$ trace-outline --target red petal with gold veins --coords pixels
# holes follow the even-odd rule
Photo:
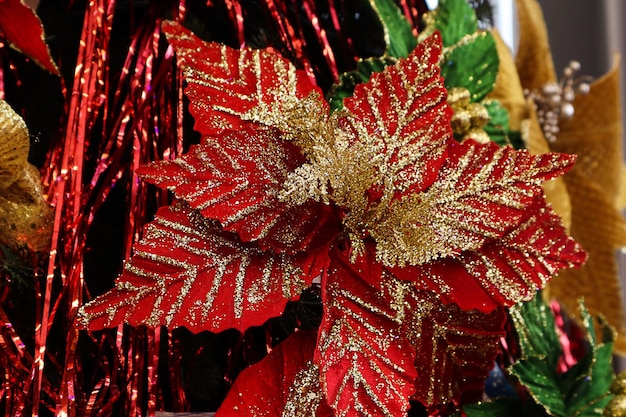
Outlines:
[[[529,206],[519,226],[510,230],[500,239],[490,240],[481,249],[474,251],[467,251],[454,258],[439,260],[416,267],[389,268],[398,278],[414,281],[422,288],[432,290],[444,303],[453,303],[465,310],[476,309],[483,312],[489,312],[501,306],[507,307],[522,301],[526,301],[535,296],[537,290],[545,287],[549,279],[561,269],[581,266],[586,259],[586,253],[574,239],[567,234],[558,217],[540,196],[533,205]]]
[[[352,97],[345,99],[344,104],[346,114],[342,122],[343,128],[351,130],[354,142],[368,147],[363,150],[369,153],[387,170],[380,175],[392,178],[396,197],[406,194],[411,189],[423,190],[436,179],[438,169],[445,157],[445,145],[452,136],[450,121],[452,111],[446,101],[447,93],[440,75],[439,63],[442,47],[439,32],[435,34],[417,46],[407,59],[400,60],[397,64],[386,68],[383,72],[373,74],[369,82],[357,85]]]
[[[436,180],[427,190],[407,196],[389,205],[388,214],[370,227],[371,233],[378,244],[378,258],[387,266],[399,264],[422,265],[441,258],[451,258],[459,256],[463,251],[478,250],[489,240],[498,239],[518,226],[537,197],[544,193],[541,185],[544,181],[561,175],[572,167],[576,156],[554,153],[534,155],[508,147],[500,147],[493,143],[479,144],[471,139],[461,143],[450,141],[448,148],[448,157],[441,167]]]
[[[499,352],[499,339],[505,335],[504,326],[507,317],[503,308],[499,308],[488,314],[475,311],[464,311],[456,306],[442,304],[432,292],[414,291],[408,299],[410,315],[406,321],[407,337],[411,340],[417,356],[415,363],[417,368],[416,389],[415,398],[427,407],[447,404],[451,402],[457,405],[481,401],[485,380],[489,372],[493,368],[494,360]]]
[[[326,268],[326,251],[321,251],[297,257],[260,251],[256,245],[242,243],[235,234],[225,232],[185,204],[160,208],[154,221],[148,224],[144,237],[135,247],[134,254],[117,281],[114,289],[88,303],[80,309],[78,323],[83,328],[94,330],[116,326],[122,323],[155,327],[164,325],[170,328],[184,326],[195,332],[206,330],[217,332],[231,328],[243,330],[251,326],[260,325],[269,318],[280,314],[288,300],[297,298],[302,290]]]
[[[296,69],[289,61],[274,53],[246,48],[237,50],[221,44],[203,41],[187,29],[172,21],[164,21],[162,27],[182,66],[187,84],[186,93],[191,102],[190,111],[196,122],[194,128],[204,136],[211,136],[230,129],[239,129],[249,125],[251,120],[269,126],[278,127],[292,108],[299,106],[301,100],[315,92],[320,96],[319,104],[321,109],[327,109],[327,105],[321,99],[323,95],[320,89],[309,81],[305,73]]]
[[[50,53],[44,39],[44,30],[41,22],[33,10],[21,0],[4,0],[0,2],[0,35],[6,38],[9,43],[24,54],[32,59],[39,65],[51,73],[57,75],[59,74],[58,70],[50,55]]]
[[[147,181],[174,191],[177,197],[184,200],[206,217],[219,220],[225,229],[237,233],[244,242],[255,241],[261,248],[281,252],[293,253],[323,245],[334,237],[338,230],[339,222],[330,205],[310,201],[296,207],[280,201],[278,196],[289,173],[305,161],[298,148],[290,142],[282,141],[275,130],[244,130],[226,132],[218,138],[204,138],[200,145],[192,146],[188,153],[173,161],[160,161],[141,168],[138,172]]]
[[[321,393],[318,369],[311,363],[318,333],[310,331],[298,331],[276,347],[262,361],[246,369],[239,375],[224,401],[217,412],[215,417],[326,417],[333,417],[332,413]]]
[[[361,257],[354,264],[337,250],[332,250],[328,278],[323,284],[322,296],[325,309],[321,326],[315,361],[320,367],[323,388],[330,406],[341,416],[396,416],[405,415],[409,406],[409,398],[414,392],[414,382],[416,375],[414,364],[415,352],[403,333],[403,320],[405,313],[404,296],[405,286],[410,284],[404,283],[385,273],[379,263],[373,262],[373,255]]]

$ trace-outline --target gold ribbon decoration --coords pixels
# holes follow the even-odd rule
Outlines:
[[[562,271],[549,285],[550,296],[554,297],[571,313],[578,310],[578,300],[582,297],[590,313],[603,315],[618,332],[615,348],[615,352],[626,353],[626,326],[624,322],[622,291],[617,268],[617,251],[626,245],[626,224],[620,211],[622,198],[624,165],[622,159],[622,129],[619,87],[619,65],[615,64],[609,73],[591,85],[588,94],[576,96],[573,102],[575,111],[571,118],[559,121],[559,130],[553,143],[543,142],[553,151],[579,155],[577,165],[564,178],[571,207],[571,234],[589,252],[589,258],[585,266],[577,270]],[[540,7],[536,0],[517,0],[518,14],[520,21],[520,41],[516,63],[522,86],[528,91],[538,91],[545,85],[555,83],[556,78],[548,40],[548,34]],[[531,149],[536,145],[531,138],[528,144]]]
[[[27,247],[31,250],[36,252],[45,250],[50,243],[52,223],[52,210],[44,199],[38,169],[27,162],[29,147],[29,134],[24,121],[9,105],[6,101],[0,99],[0,244],[14,248]]]
[[[524,91],[512,54],[508,47],[504,42],[498,32],[494,30],[493,33],[500,61],[499,69],[494,90],[490,93],[489,98],[498,100],[509,112],[509,125],[512,131],[521,131],[523,139],[529,152],[536,155],[550,152],[550,148],[544,136],[536,114],[535,107],[532,101],[525,98]],[[551,204],[556,212],[561,216],[564,226],[569,229],[571,222],[571,205],[564,180],[561,177],[544,183],[543,185],[547,201]]]

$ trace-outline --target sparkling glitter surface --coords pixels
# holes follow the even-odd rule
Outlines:
[[[161,209],[155,221],[149,224],[143,240],[135,246],[135,254],[118,280],[114,291],[81,307],[78,320],[84,328],[103,328],[125,322],[136,325],[145,324],[155,328],[162,324],[170,327],[185,326],[193,331],[210,330],[217,332],[231,328],[244,330],[251,326],[259,325],[269,318],[280,315],[287,300],[297,297],[312,279],[322,272],[318,269],[308,270],[304,277],[298,259],[283,254],[265,253],[254,245],[241,243],[235,235],[221,230],[218,224],[205,219],[200,213],[182,204]]]
[[[136,170],[158,186],[170,189],[183,201],[160,210],[145,232],[115,289],[82,307],[78,316],[81,327],[93,330],[125,323],[219,331],[231,328],[243,330],[281,312],[286,301],[294,298],[315,279],[320,284],[325,308],[314,361],[319,370],[322,392],[337,415],[392,415],[404,414],[414,393],[427,404],[457,400],[466,387],[452,384],[451,378],[467,369],[466,381],[472,392],[492,356],[495,342],[502,333],[502,307],[531,298],[559,268],[581,265],[586,254],[568,235],[542,196],[541,182],[560,175],[572,166],[574,157],[559,154],[535,155],[469,140],[459,144],[452,139],[452,113],[438,68],[442,46],[437,33],[423,42],[415,52],[358,87],[343,109],[330,115],[320,92],[306,73],[270,51],[229,48],[223,45],[203,42],[174,22],[163,26],[182,66],[188,84],[187,93],[202,141],[184,156]],[[301,389],[315,388],[314,368],[298,368]],[[287,414],[314,397],[291,394]],[[256,390],[248,404],[253,415],[264,415]],[[454,346],[456,337],[470,344],[468,356]],[[283,5],[267,2],[275,13]],[[285,34],[295,29],[286,23]],[[132,146],[142,140],[138,132]]]
[[[415,363],[417,368],[416,389],[415,399],[428,406],[439,404],[481,401],[484,382],[489,372],[493,367],[493,361],[499,352],[499,339],[504,336],[505,311],[501,308],[487,314],[474,311],[464,311],[454,305],[446,305],[439,302],[434,294],[415,291],[411,291],[407,297],[410,308],[410,315],[407,319],[406,331],[416,353]]]

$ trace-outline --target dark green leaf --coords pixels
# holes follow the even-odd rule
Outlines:
[[[515,326],[522,354],[522,358],[511,367],[511,371],[530,392],[532,396],[539,404],[543,405],[550,415],[565,416],[566,407],[562,393],[558,383],[557,367],[562,351],[560,342],[556,333],[553,313],[549,306],[542,301],[541,296],[537,296],[531,301],[512,307],[510,313]]]
[[[580,308],[590,347],[588,354],[574,367],[569,370],[563,377],[563,389],[566,395],[567,411],[567,416],[601,416],[604,408],[612,397],[608,392],[614,377],[612,365],[612,350],[615,337],[613,330],[603,319],[598,319],[601,331],[600,338],[598,342],[592,318],[582,304]]]
[[[581,304],[581,313],[585,329],[587,333],[588,352],[579,362],[563,374],[556,371],[561,353],[560,341],[554,326],[554,320],[551,309],[542,301],[540,296],[529,302],[511,308],[511,317],[514,323],[523,357],[509,369],[529,391],[534,399],[545,408],[549,415],[561,417],[600,417],[605,407],[611,398],[609,391],[613,378],[612,361],[612,347],[615,337],[613,331],[603,320],[599,320],[601,328],[599,339],[596,335],[592,318]]]
[[[417,40],[412,31],[411,24],[402,13],[400,9],[393,0],[369,0],[372,7],[378,16],[383,26],[385,40],[388,55],[395,58],[405,58],[417,45]]]
[[[508,133],[508,137],[510,141],[512,146],[517,150],[525,149],[526,148],[526,144],[523,139],[520,131],[511,131]]]
[[[556,365],[550,363],[540,356],[535,356],[519,361],[512,366],[513,373],[519,380],[530,392],[535,400],[539,403],[543,405],[550,415],[559,416],[566,416],[566,406],[561,392],[557,382],[557,378]]]
[[[440,0],[437,9],[427,15],[426,19],[427,27],[426,31],[430,33],[435,30],[440,30],[444,47],[450,46],[460,42],[465,35],[472,34],[478,30],[478,23],[475,12],[466,0]]]
[[[492,141],[502,146],[511,144],[508,136],[509,126],[509,117],[508,112],[497,100],[485,100],[482,104],[488,111],[490,119],[489,123],[483,128],[489,135]]]
[[[469,36],[462,42],[451,47],[444,51],[444,60],[442,64],[442,75],[445,80],[445,86],[449,89],[453,87],[465,87],[471,92],[471,102],[477,102],[483,100],[487,94],[493,90],[498,72],[499,60],[494,39],[490,32],[478,32]]]
[[[516,305],[510,309],[510,315],[515,327],[518,336],[518,340],[522,353],[522,359],[533,357],[544,357],[555,369],[562,352],[561,345],[555,330],[555,323],[552,311],[548,305],[544,302],[539,294],[535,298],[528,302]]]

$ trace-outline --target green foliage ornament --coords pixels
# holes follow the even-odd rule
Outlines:
[[[427,14],[424,18],[426,27],[418,39],[422,40],[437,30],[441,33],[444,46],[443,58],[441,64],[441,73],[445,81],[445,86],[449,90],[455,87],[461,87],[470,91],[470,102],[481,104],[487,108],[491,120],[484,129],[492,141],[501,145],[506,145],[511,143],[509,139],[509,120],[507,110],[494,100],[487,100],[486,96],[494,89],[499,66],[499,60],[495,40],[489,31],[480,30],[475,10],[470,6],[466,0],[441,0],[437,9]]]
[[[483,106],[488,110],[490,120],[484,129],[490,137],[492,141],[502,146],[512,143],[509,130],[509,115],[507,110],[501,105],[499,101],[487,99],[482,102]]]
[[[441,65],[446,88],[461,87],[468,89],[471,94],[471,102],[478,102],[484,99],[487,94],[493,90],[495,83],[499,65],[499,59],[494,38],[489,31],[479,31],[475,10],[464,0],[441,0],[436,10],[427,14],[424,18],[426,27],[419,37],[420,41],[431,35],[435,31],[441,32],[444,48],[443,59]]]
[[[444,48],[443,56],[444,58],[441,67],[441,73],[444,78],[446,88],[459,87],[465,87],[471,92],[471,102],[481,102],[494,88],[499,65],[499,60],[494,39],[490,32],[480,31],[465,36],[460,42]]]
[[[459,43],[466,35],[478,32],[478,21],[474,9],[470,6],[466,0],[441,0],[435,10],[426,14],[424,18],[426,25],[425,30],[421,33],[419,39],[420,41],[431,35],[435,30],[439,30],[442,36],[444,48]]]
[[[587,354],[563,374],[557,370],[562,351],[552,312],[549,306],[538,296],[532,301],[510,308],[510,316],[518,336],[522,357],[507,370],[531,395],[525,402],[518,398],[500,398],[492,401],[465,407],[463,411],[469,417],[524,416],[587,417],[602,416],[605,408],[613,396],[609,390],[614,377],[612,366],[612,349],[616,334],[602,318],[598,319],[599,331],[597,336],[592,318],[581,302],[580,309],[588,347]]]
[[[444,58],[441,64],[441,73],[444,78],[446,88],[461,87],[466,88],[470,93],[470,101],[479,103],[487,109],[490,119],[484,130],[492,141],[502,146],[510,143],[509,120],[508,111],[495,100],[489,100],[485,97],[493,90],[499,66],[499,60],[494,38],[489,31],[480,31],[475,11],[465,0],[441,0],[437,9],[427,14],[425,18],[426,28],[420,35],[420,40],[430,35],[436,30],[441,31],[444,47]],[[358,60],[356,70],[342,74],[339,83],[333,86],[327,96],[332,111],[342,109],[344,98],[352,96],[355,87],[360,83],[368,81],[373,73],[382,71],[386,66],[394,64],[398,58],[406,57],[416,46],[417,40],[413,35],[410,24],[402,14],[398,6],[391,0],[369,0],[370,6],[378,17],[383,29],[386,51],[383,56]]]

